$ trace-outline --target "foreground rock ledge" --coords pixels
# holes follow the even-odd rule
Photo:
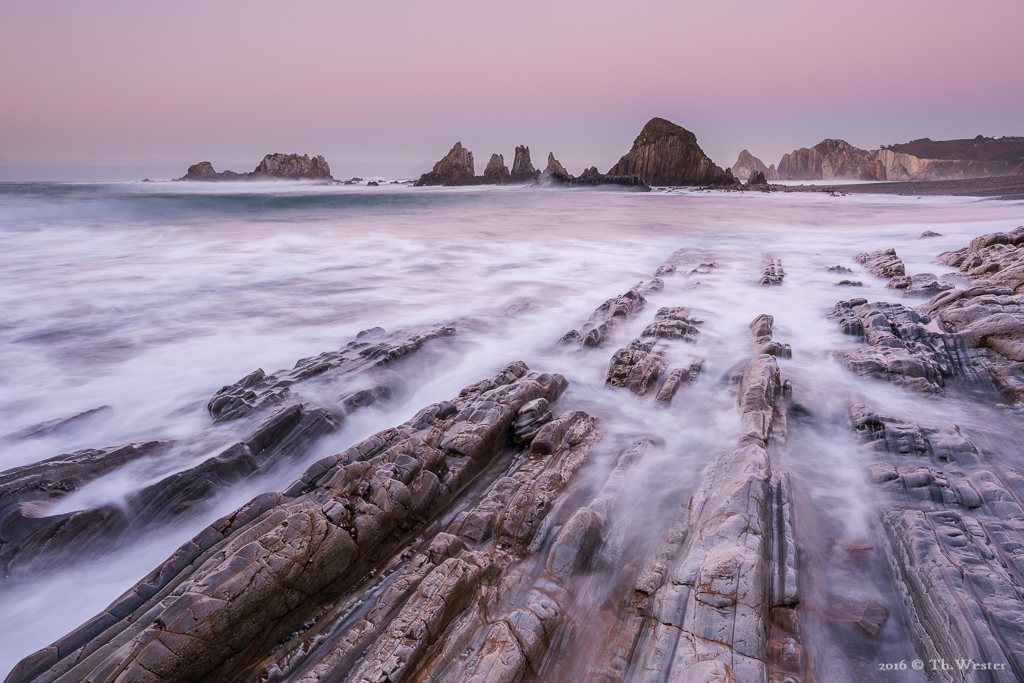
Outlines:
[[[519,361],[493,377],[466,388],[457,398],[428,406],[407,423],[379,433],[337,455],[322,459],[286,490],[262,495],[208,527],[99,615],[49,647],[21,661],[7,681],[201,681],[230,679],[254,653],[266,651],[344,592],[455,497],[504,444],[518,410],[535,399],[555,400],[567,385],[562,376],[532,373]]]

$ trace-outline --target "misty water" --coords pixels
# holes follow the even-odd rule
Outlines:
[[[999,442],[1002,453],[1023,453],[1024,439],[991,405],[965,396],[932,399],[884,383],[857,378],[834,363],[830,352],[858,344],[826,316],[836,301],[858,297],[909,303],[853,261],[856,252],[894,246],[911,273],[952,273],[934,257],[983,233],[1009,230],[1024,222],[1020,204],[971,199],[670,191],[643,193],[587,190],[366,188],[279,184],[0,184],[0,438],[0,457],[1,471],[76,450],[163,439],[180,439],[179,447],[113,471],[65,497],[45,514],[119,502],[135,491],[217,453],[238,436],[231,425],[211,429],[207,403],[214,392],[253,371],[291,368],[297,360],[341,347],[366,328],[398,329],[452,321],[457,334],[433,342],[398,370],[401,389],[388,401],[358,412],[309,452],[224,493],[187,521],[28,578],[0,583],[0,673],[93,616],[209,523],[263,491],[282,490],[318,457],[337,452],[520,359],[533,370],[565,374],[571,385],[555,407],[589,410],[608,434],[577,477],[598,486],[623,447],[636,436],[650,436],[654,444],[635,469],[612,531],[621,571],[658,546],[679,504],[692,494],[709,459],[735,447],[741,424],[729,378],[755,353],[747,325],[761,312],[775,316],[775,339],[792,345],[793,357],[779,364],[813,419],[791,422],[788,446],[772,464],[791,471],[800,550],[802,603],[806,608],[806,646],[818,681],[873,675],[869,663],[913,658],[887,567],[882,561],[855,571],[827,560],[835,538],[876,545],[882,495],[867,477],[867,462],[847,421],[849,395],[863,396],[875,408],[931,424],[957,423],[980,446]],[[667,407],[604,384],[609,356],[640,332],[660,306],[686,306],[703,322],[697,343],[670,343],[670,367],[703,358],[703,374]],[[692,274],[684,266],[599,350],[560,351],[555,344],[566,331],[579,328],[598,305],[645,279],[682,248],[695,263],[715,264]],[[878,600],[893,612],[874,653],[850,653],[816,621],[836,596]],[[782,287],[757,286],[765,253],[781,258],[787,276]],[[26,437],[34,425],[104,407],[63,429]],[[579,609],[599,606],[615,585],[595,582]],[[887,673],[885,680],[925,680],[920,672]],[[319,385],[317,399],[327,405],[338,392]],[[844,279],[864,282],[858,289],[835,286]],[[847,266],[853,274],[827,272],[832,265]],[[926,229],[942,236],[917,240]]]

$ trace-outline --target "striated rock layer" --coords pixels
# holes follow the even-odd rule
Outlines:
[[[264,493],[208,526],[94,618],[16,665],[8,683],[178,681],[325,682],[726,681],[793,683],[872,676],[885,657],[982,664],[983,668],[931,668],[921,674],[934,681],[1015,681],[1024,676],[1024,473],[1012,460],[998,461],[1024,390],[1024,228],[978,237],[965,247],[940,256],[971,282],[918,303],[840,301],[830,315],[851,342],[832,356],[841,368],[898,387],[880,394],[891,408],[884,411],[858,396],[840,397],[837,423],[796,402],[788,374],[806,355],[775,339],[775,315],[759,314],[741,332],[733,365],[691,355],[722,341],[719,320],[685,300],[696,275],[713,287],[721,270],[704,248],[681,249],[644,281],[599,306],[583,326],[562,337],[552,360],[596,375],[570,392],[562,374],[533,372],[520,360],[342,451],[319,459],[284,490]],[[274,458],[294,457],[360,407],[386,399],[401,377],[403,359],[455,332],[452,326],[437,325],[391,333],[370,329],[345,346],[268,375],[260,369],[215,393],[208,405],[214,431],[235,429],[245,440],[147,492],[147,501],[166,495],[162,510],[186,510]],[[76,452],[0,474],[0,549],[14,569],[90,545],[91,516],[47,530],[44,504],[89,480],[176,445],[155,442]],[[890,398],[906,389],[927,394],[915,407],[961,390],[1008,401],[1004,421],[985,429],[891,414],[911,402]],[[873,536],[817,538],[823,517],[853,513],[833,489],[817,500],[806,491],[820,474],[822,458],[847,458],[870,495],[854,491]],[[683,405],[724,404],[714,449],[648,434],[638,414],[671,422]],[[899,285],[908,266],[889,248],[854,256],[862,268]],[[593,414],[566,403],[576,399],[614,406],[625,419],[607,431]],[[853,455],[820,448],[820,431],[844,431]],[[652,494],[651,482],[688,467],[666,500]],[[148,519],[143,500],[120,508],[121,525]],[[817,658],[830,647],[846,651],[857,672]],[[743,269],[750,291],[772,299],[787,289],[761,290]],[[765,274],[783,276],[775,256],[764,261]],[[817,588],[807,559],[829,575]],[[861,486],[844,466],[840,488]],[[645,304],[665,301],[652,315]]]

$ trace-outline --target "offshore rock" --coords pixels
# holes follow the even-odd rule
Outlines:
[[[504,161],[503,155],[494,153],[488,162],[483,175],[485,184],[507,184],[511,182],[511,175],[509,170]]]
[[[619,160],[608,172],[608,176],[637,176],[646,184],[652,186],[709,185],[732,184],[735,180],[712,162],[699,146],[693,133],[673,123],[661,118],[653,118],[645,126],[634,142],[630,151]]]
[[[553,155],[553,153],[549,153],[546,167],[543,173],[542,177],[557,182],[570,182],[574,179],[572,175],[568,173],[562,165]]]
[[[333,180],[329,166],[323,156],[318,156],[311,158],[307,155],[274,153],[266,155],[250,175],[249,180],[280,179],[316,179]]]
[[[266,155],[251,173],[238,173],[231,171],[216,172],[211,163],[206,161],[190,166],[185,176],[179,179],[183,181],[226,181],[249,180],[293,180],[312,179],[333,181],[328,163],[322,156],[310,157],[306,155],[274,153]]]
[[[905,276],[905,266],[896,254],[895,249],[886,249],[860,253],[855,256],[855,260],[859,263],[866,266],[873,275],[880,278],[889,278],[897,276]]]
[[[471,185],[476,184],[473,154],[462,146],[461,142],[457,142],[449,152],[439,161],[435,164],[431,172],[423,174],[416,182],[414,186],[434,186]]]
[[[540,177],[541,172],[534,168],[531,161],[529,148],[526,146],[516,146],[511,176],[512,181],[516,183],[531,183],[536,181]]]
[[[620,176],[601,174],[596,167],[590,167],[582,172],[580,176],[570,179],[569,184],[584,186],[609,185],[614,185],[631,188],[641,191],[650,191],[650,187],[637,175]]]
[[[179,179],[183,181],[203,181],[207,182],[216,181],[223,181],[244,180],[250,175],[246,173],[238,173],[231,171],[216,172],[211,163],[207,161],[203,161],[188,168],[186,175]]]
[[[753,176],[758,173],[762,174],[762,178],[766,177],[770,169],[759,159],[750,154],[748,150],[744,149],[740,153],[736,161],[731,167],[732,174],[740,181],[746,183]]]
[[[758,280],[758,284],[764,286],[775,286],[783,284],[785,273],[782,267],[781,260],[768,253],[763,262],[763,269],[761,278]]]

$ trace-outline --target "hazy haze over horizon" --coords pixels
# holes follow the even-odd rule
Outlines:
[[[106,0],[89,3],[11,0],[0,11],[0,180],[169,178],[182,175],[189,164],[208,159],[219,170],[250,171],[266,152],[324,154],[335,177],[366,176],[413,177],[425,171],[458,140],[474,153],[479,174],[492,152],[503,153],[509,165],[515,144],[529,144],[535,165],[542,167],[550,150],[573,174],[592,164],[605,171],[626,151],[644,123],[653,116],[663,116],[695,132],[702,147],[722,167],[730,166],[744,147],[767,163],[777,163],[783,153],[836,136],[865,149],[922,137],[941,139],[1024,134],[1024,59],[1016,34],[1024,21],[1024,4],[1016,0],[986,0],[968,5],[948,0],[828,4],[808,1],[706,3],[534,2],[488,4],[454,1],[427,3],[242,2],[153,4]]]

